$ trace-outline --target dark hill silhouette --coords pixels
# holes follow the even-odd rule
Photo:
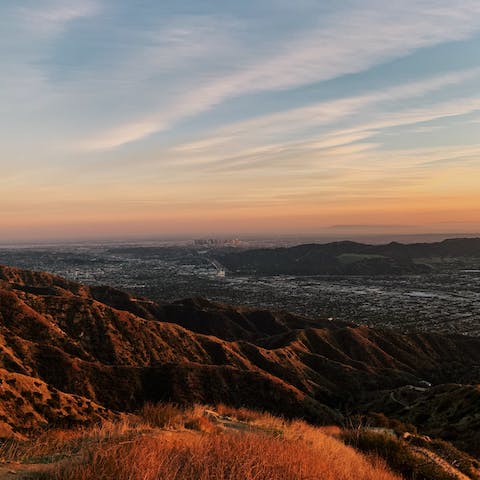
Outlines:
[[[47,274],[0,267],[0,381],[11,386],[1,391],[0,433],[10,434],[61,422],[75,424],[136,409],[146,401],[170,400],[178,402],[226,403],[263,409],[289,416],[302,416],[317,422],[340,422],[342,411],[358,408],[366,398],[370,403],[375,393],[408,385],[420,385],[425,380],[436,385],[455,382],[462,377],[464,383],[480,383],[480,376],[475,366],[480,364],[480,339],[463,336],[448,336],[423,333],[407,335],[338,322],[320,321],[289,313],[225,305],[198,298],[171,303],[158,304],[146,299],[139,299],[109,287],[89,287]]]
[[[427,243],[405,244],[394,242],[384,245],[370,245],[348,241],[336,242],[324,244],[308,244],[285,248],[256,249],[240,251],[218,251],[215,255],[218,260],[232,272],[247,273],[255,273],[264,275],[279,274],[310,275],[375,275],[415,274],[429,272],[431,268],[420,260],[436,258],[443,258],[480,257],[480,238],[457,238],[435,243]]]

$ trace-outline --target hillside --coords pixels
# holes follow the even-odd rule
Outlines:
[[[420,333],[409,335],[334,322],[320,321],[282,312],[228,306],[200,299],[161,304],[137,298],[108,287],[88,287],[47,274],[0,267],[0,373],[2,384],[10,386],[1,390],[3,412],[0,421],[2,435],[20,435],[54,425],[68,426],[117,417],[118,413],[135,411],[147,401],[172,401],[188,404],[194,402],[210,404],[224,403],[267,410],[290,417],[302,417],[320,424],[341,423],[345,415],[363,411],[370,405],[373,412],[387,409],[393,415],[445,436],[446,432],[435,427],[435,418],[426,422],[389,407],[389,393],[407,386],[425,389],[425,380],[436,387],[461,380],[464,385],[480,383],[480,338]],[[455,412],[455,422],[461,424],[475,413],[467,398]],[[461,444],[467,432],[457,429],[448,438]],[[443,399],[456,393],[445,391]],[[438,416],[438,422],[451,418]]]
[[[209,406],[198,404],[186,407],[165,403],[145,404],[136,414],[112,421],[104,421],[88,428],[64,430],[51,430],[26,440],[9,440],[0,445],[0,480],[16,478],[46,480],[91,480],[106,479],[129,480],[133,479],[156,480],[160,478],[184,480],[238,479],[249,480],[308,480],[320,478],[324,480],[455,480],[480,479],[480,469],[476,460],[446,443],[435,441],[413,434],[401,437],[387,430],[383,433],[368,427],[363,428],[315,427],[301,420],[287,420],[268,413],[223,405]]]
[[[395,242],[384,245],[372,245],[346,241],[323,244],[308,244],[285,248],[257,249],[239,251],[231,250],[215,253],[215,257],[232,272],[267,275],[281,274],[300,275],[388,275],[428,273],[431,268],[431,261],[441,259],[455,259],[469,257],[480,258],[480,238],[456,238],[434,243],[403,244]]]
[[[181,409],[173,405],[148,405],[136,416],[117,422],[104,423],[100,426],[74,431],[53,431],[28,441],[14,441],[0,447],[0,480],[15,478],[53,480],[93,480],[104,479],[129,480],[133,479],[152,480],[209,480],[213,479],[234,480],[279,480],[309,480],[313,478],[328,480],[401,480],[382,461],[363,454],[344,444],[338,436],[338,430],[314,428],[301,421],[288,422],[270,415],[243,409],[235,410],[220,406],[216,409],[200,405],[190,408]]]

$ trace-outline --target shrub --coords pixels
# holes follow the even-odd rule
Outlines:
[[[401,474],[404,478],[414,480],[456,480],[456,476],[451,475],[446,472],[434,462],[420,457],[411,450],[406,443],[389,435],[362,430],[350,430],[344,432],[343,437],[344,441],[348,444],[363,452],[376,455],[383,459],[391,469]]]
[[[437,454],[450,463],[455,465],[458,470],[475,480],[480,480],[480,464],[477,460],[466,453],[458,449],[449,443],[438,439],[428,441],[423,438],[418,436],[413,436],[409,441],[409,443],[423,448],[427,448]]]
[[[148,424],[153,427],[166,428],[178,428],[184,426],[184,410],[177,405],[169,403],[159,403],[155,404],[149,403],[145,403],[139,412],[139,416]]]
[[[219,429],[208,419],[204,416],[199,416],[190,419],[185,422],[185,428],[192,430],[196,430],[197,431],[210,433],[215,431]]]

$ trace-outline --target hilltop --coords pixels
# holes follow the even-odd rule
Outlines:
[[[301,420],[287,420],[267,413],[219,404],[215,406],[197,405],[186,407],[165,403],[151,404],[147,403],[138,412],[113,421],[105,421],[87,428],[63,430],[51,430],[26,440],[9,440],[0,445],[0,480],[15,478],[53,480],[141,479],[199,480],[216,479],[309,480],[316,477],[325,480],[412,480],[420,478],[424,480],[480,479],[480,468],[476,460],[446,443],[436,441],[414,434],[399,436],[392,430],[353,426],[344,429],[335,426],[315,427]]]
[[[318,429],[299,421],[289,422],[265,413],[227,408],[221,405],[215,408],[200,405],[182,409],[173,404],[147,405],[136,415],[124,420],[76,431],[53,431],[26,442],[12,441],[0,447],[0,459],[5,463],[0,465],[0,479],[24,478],[50,480],[90,480],[107,479],[126,480],[130,479],[157,480],[161,478],[172,480],[208,480],[212,479],[235,480],[278,480],[308,480],[315,477],[330,480],[401,480],[380,460],[363,454],[344,444],[339,437],[339,429]],[[437,468],[436,472],[444,472]]]

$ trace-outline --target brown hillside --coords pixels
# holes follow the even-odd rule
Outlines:
[[[340,411],[351,410],[376,392],[418,384],[423,379],[435,384],[457,381],[461,377],[465,383],[478,381],[478,371],[473,367],[480,364],[480,338],[426,334],[408,335],[333,322],[322,322],[286,313],[227,306],[200,299],[187,300],[170,304],[157,304],[108,287],[87,287],[47,274],[0,267],[0,366],[10,375],[23,375],[70,396],[79,396],[110,411],[127,411],[136,409],[147,400],[171,400],[181,402],[228,403],[266,409],[289,416],[302,416],[320,422],[337,422],[341,417]],[[4,417],[5,431],[21,431],[25,426],[15,414],[15,404],[7,403]],[[85,416],[89,405],[81,403],[76,414]],[[51,423],[57,414],[52,411],[46,422]]]

